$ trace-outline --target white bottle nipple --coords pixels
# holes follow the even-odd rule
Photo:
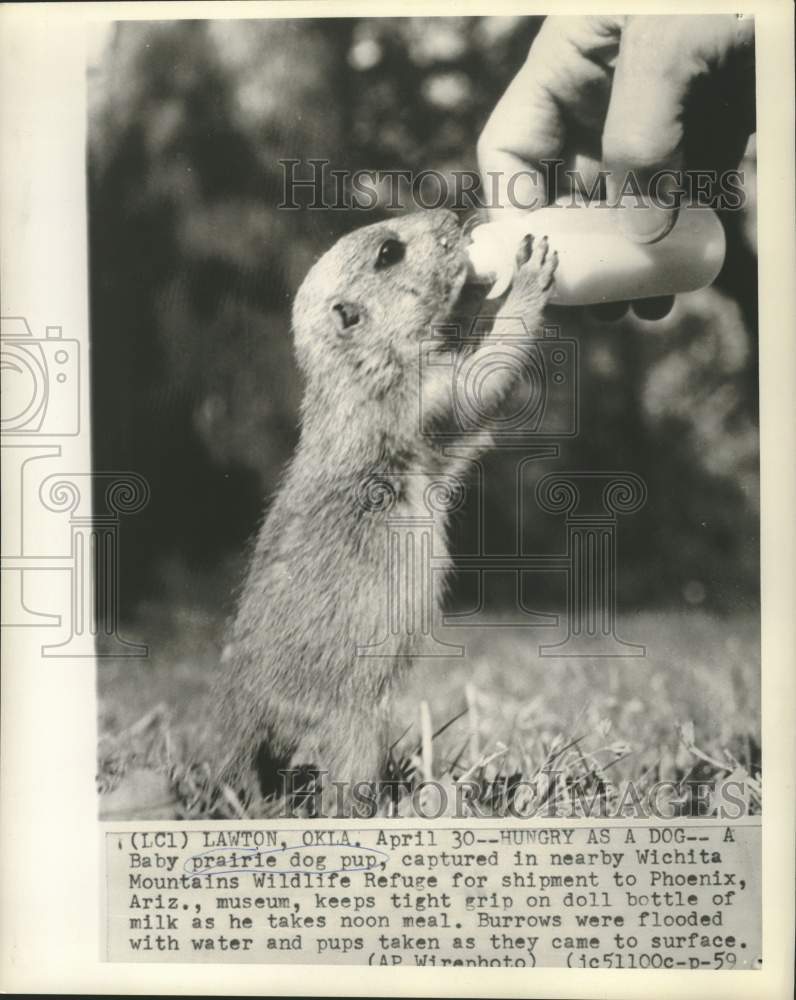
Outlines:
[[[560,305],[579,305],[671,295],[704,287],[715,279],[723,264],[726,244],[723,227],[713,210],[689,205],[681,206],[673,228],[664,238],[652,243],[636,243],[625,235],[621,225],[622,213],[633,209],[597,203],[576,205],[559,203],[524,215],[477,226],[472,232],[472,245],[468,248],[474,280],[493,284],[486,298],[497,298],[506,292],[512,279],[517,248],[523,235],[548,236],[551,249],[557,251],[559,260],[550,301]]]

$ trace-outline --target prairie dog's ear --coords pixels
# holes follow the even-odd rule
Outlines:
[[[347,334],[351,328],[357,325],[360,321],[360,307],[353,303],[345,301],[335,301],[331,307],[331,312],[338,330],[339,334]]]

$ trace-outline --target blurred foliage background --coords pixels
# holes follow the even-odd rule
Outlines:
[[[229,610],[247,546],[296,442],[301,382],[292,357],[289,312],[292,297],[312,261],[344,231],[382,218],[386,211],[279,211],[283,174],[279,159],[326,158],[332,169],[475,169],[475,142],[490,110],[526,56],[540,18],[431,18],[124,23],[112,26],[90,71],[90,240],[94,462],[99,470],[135,470],[148,478],[153,496],[147,509],[124,522],[121,558],[123,615],[191,606]],[[728,235],[727,263],[715,287],[680,297],[668,319],[652,323],[632,317],[603,324],[573,309],[562,333],[580,341],[581,434],[562,443],[561,458],[535,469],[536,478],[554,469],[631,470],[647,481],[647,506],[620,523],[620,608],[695,607],[722,613],[756,608],[758,597],[757,311],[753,145],[744,161],[747,208],[722,216]],[[494,453],[488,460],[490,552],[511,552],[515,542],[514,458]],[[563,527],[540,513],[523,526],[529,553],[563,546]],[[535,604],[562,604],[562,580],[538,575],[533,581]],[[464,545],[473,530],[474,505],[458,521],[453,545]],[[514,597],[498,590],[489,596],[497,605]],[[452,600],[467,603],[465,583]],[[530,478],[527,510],[535,509]]]

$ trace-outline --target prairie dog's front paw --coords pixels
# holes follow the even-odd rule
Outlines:
[[[528,234],[521,241],[515,257],[515,272],[510,292],[504,307],[505,311],[525,318],[536,311],[540,319],[542,310],[549,296],[558,262],[558,254],[550,251],[547,235],[537,239]]]

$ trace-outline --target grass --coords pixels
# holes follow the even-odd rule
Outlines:
[[[717,792],[724,781],[742,782],[746,811],[760,812],[760,769],[759,636],[755,617],[716,618],[692,610],[638,613],[620,620],[618,631],[626,640],[647,645],[645,658],[569,659],[538,658],[539,631],[507,627],[456,631],[455,640],[467,648],[466,658],[418,661],[396,702],[393,773],[416,798],[382,804],[382,813],[410,814],[419,802],[433,816],[437,801],[421,783],[432,778],[473,815],[580,815],[585,801],[613,815],[621,802],[644,810],[654,801],[678,815],[710,815],[717,800],[710,794],[700,802],[694,796],[694,782],[708,782]],[[257,798],[243,805],[229,789],[214,787],[211,777],[215,750],[207,727],[209,686],[220,654],[221,621],[198,611],[182,610],[159,623],[153,618],[135,635],[152,646],[148,660],[99,660],[99,779],[104,815],[115,818],[161,818],[256,817],[277,814],[283,804]]]

